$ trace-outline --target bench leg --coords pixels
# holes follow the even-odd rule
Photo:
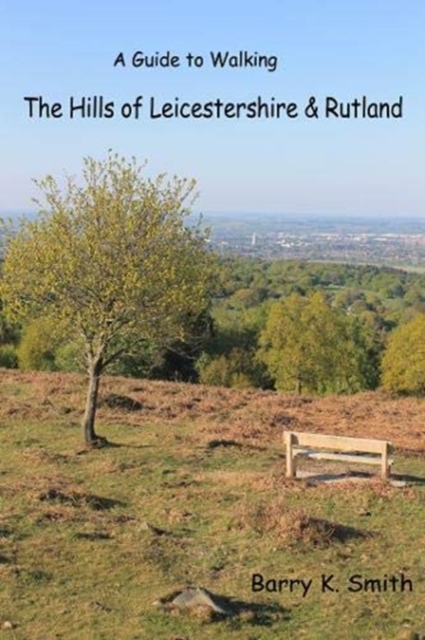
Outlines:
[[[390,472],[390,468],[388,462],[389,456],[388,445],[382,455],[381,476],[384,480],[388,479]]]
[[[287,452],[286,477],[289,478],[293,478],[295,475],[296,470],[295,467],[295,460],[292,455],[292,453]]]
[[[292,438],[292,434],[286,434],[286,477],[291,478],[295,477],[296,471],[296,463],[295,459],[293,455]]]

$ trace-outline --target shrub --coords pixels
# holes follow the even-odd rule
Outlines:
[[[213,357],[205,353],[202,354],[197,363],[197,368],[200,382],[204,384],[231,387],[240,389],[257,387],[261,386],[262,381],[261,374],[261,366],[254,360],[252,352],[246,351],[239,348],[234,348],[226,355],[222,355]]]
[[[3,368],[13,369],[18,367],[18,359],[15,347],[12,344],[0,345],[0,367]]]
[[[41,317],[30,322],[24,329],[21,340],[17,349],[17,354],[20,370],[31,370],[50,371],[57,370],[57,366],[55,362],[55,350],[58,346],[59,342],[57,335],[57,322],[52,318]]]

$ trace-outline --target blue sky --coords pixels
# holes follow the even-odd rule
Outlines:
[[[163,172],[197,178],[200,196],[195,209],[205,211],[238,211],[407,216],[425,216],[425,2],[421,0],[284,0],[196,2],[192,0],[142,0],[57,2],[52,0],[15,0],[2,9],[0,28],[1,97],[0,104],[0,211],[34,209],[31,198],[38,195],[31,178],[67,173],[78,174],[83,156],[105,157],[108,149],[148,160],[147,174]],[[258,97],[299,104],[300,117],[294,120],[232,119],[149,119],[146,105],[139,119],[68,118],[69,97],[101,95],[117,107],[142,95],[145,103],[153,96],[157,105],[170,101],[207,102],[218,98],[230,102],[248,102]],[[393,102],[403,95],[405,116],[401,119],[307,119],[301,114],[310,96],[315,96],[321,108],[327,95],[346,103],[364,95],[371,101]],[[278,56],[278,67],[273,73],[263,68],[212,69],[209,52],[241,51]],[[181,66],[175,69],[113,68],[114,58],[122,51],[129,62],[134,51],[150,54],[171,52],[181,58]],[[49,102],[63,103],[63,119],[30,119],[24,96],[41,96]],[[204,67],[195,70],[187,68],[186,53],[204,56]]]

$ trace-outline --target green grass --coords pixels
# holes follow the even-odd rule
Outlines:
[[[276,441],[258,447],[243,440],[220,442],[206,422],[183,419],[150,421],[141,415],[138,425],[120,412],[101,415],[99,431],[117,446],[86,452],[80,445],[78,422],[62,415],[33,418],[27,415],[30,386],[21,389],[2,389],[2,400],[23,396],[23,413],[0,419],[2,450],[0,465],[0,625],[10,620],[15,628],[1,632],[10,639],[141,639],[176,640],[304,638],[310,640],[408,638],[411,631],[425,633],[425,555],[425,486],[391,487],[375,479],[361,483],[309,486],[303,481],[284,481],[282,450]],[[164,611],[153,606],[154,601],[189,583],[242,603],[233,618],[212,620],[206,616]],[[351,593],[346,589],[350,575],[359,574],[372,579],[402,573],[413,581],[414,593]],[[253,572],[272,578],[313,579],[312,587],[304,599],[300,593],[253,593],[250,582]],[[425,478],[425,461],[420,457],[397,457],[397,470]],[[321,574],[334,574],[339,593],[321,593]],[[167,532],[159,536],[146,527],[146,522]],[[332,522],[335,528],[316,529],[314,523]]]

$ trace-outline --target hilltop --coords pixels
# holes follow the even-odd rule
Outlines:
[[[271,391],[243,390],[105,376],[101,386],[98,430],[112,446],[89,451],[81,445],[80,422],[84,404],[85,379],[77,374],[19,372],[0,369],[0,431],[3,449],[0,464],[0,627],[16,640],[31,638],[79,639],[197,639],[266,640],[277,637],[375,639],[403,638],[425,629],[423,606],[425,481],[424,444],[425,400],[399,398],[376,392],[325,398],[283,395]],[[285,479],[282,434],[284,428],[389,439],[396,446],[394,474],[408,483],[399,488],[373,476],[355,484],[348,481],[330,484]],[[169,595],[187,586],[201,587],[225,599],[234,614],[228,618],[199,605],[193,612],[169,610]],[[349,578],[377,580],[382,588],[405,579],[412,582],[413,590],[348,592]],[[253,590],[253,576],[269,581],[269,590]],[[334,592],[321,589],[322,576],[333,576]],[[274,580],[284,580],[281,592],[273,588]],[[328,463],[316,463],[322,472]],[[163,609],[153,604],[165,600]]]

